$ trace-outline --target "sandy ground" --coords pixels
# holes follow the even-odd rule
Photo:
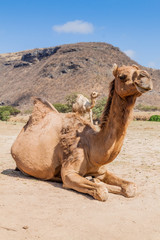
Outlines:
[[[110,194],[107,202],[100,202],[93,199],[89,196],[70,190],[63,189],[61,184],[57,183],[41,181],[25,176],[19,172],[14,171],[15,164],[10,155],[10,148],[13,142],[20,130],[23,124],[4,123],[0,122],[0,224],[0,240],[22,240],[26,239],[31,240],[46,240],[50,239],[57,240],[107,240],[159,240],[160,238],[160,123],[134,121],[130,126],[121,152],[118,158],[112,163],[108,167],[111,171],[124,178],[135,182],[138,186],[138,193],[135,198],[129,199],[118,195]]]

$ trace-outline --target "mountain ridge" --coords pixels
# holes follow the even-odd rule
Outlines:
[[[102,97],[107,95],[109,83],[113,78],[111,70],[114,63],[117,63],[118,66],[135,64],[146,70],[150,73],[153,80],[154,89],[140,97],[137,102],[146,105],[160,106],[160,84],[159,80],[160,76],[160,70],[143,67],[120,51],[120,49],[110,44],[99,42],[91,42],[87,43],[80,43],[60,45],[53,47],[28,50],[15,53],[0,54],[0,102],[3,102],[7,105],[12,105],[22,109],[27,109],[31,107],[32,103],[32,97],[41,97],[46,99],[52,103],[65,102],[66,96],[76,92],[89,96],[92,91],[96,91],[100,92]]]

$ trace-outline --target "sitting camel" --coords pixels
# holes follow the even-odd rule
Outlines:
[[[90,121],[93,125],[92,110],[92,108],[95,106],[97,98],[99,95],[100,94],[96,92],[92,92],[90,96],[91,96],[91,102],[89,102],[89,100],[81,94],[78,94],[76,100],[77,101],[73,104],[72,109],[72,111],[75,112],[79,113],[80,115],[84,117],[87,112],[89,112],[89,115]]]
[[[50,103],[37,98],[34,102],[35,106],[32,114],[28,122],[23,128],[11,148],[11,153],[19,170],[34,177],[45,180],[49,180],[63,182],[63,187],[91,195],[95,199],[103,201],[107,200],[108,196],[108,192],[119,194],[129,197],[135,196],[136,191],[136,187],[134,183],[122,179],[114,175],[107,170],[107,164],[113,161],[120,152],[136,99],[144,93],[152,89],[152,82],[149,74],[145,71],[140,69],[136,66],[125,66],[119,67],[115,64],[113,70],[114,79],[111,83],[109,96],[101,119],[100,130],[97,129],[75,113],[58,113]],[[89,181],[86,177],[91,175],[94,181]]]

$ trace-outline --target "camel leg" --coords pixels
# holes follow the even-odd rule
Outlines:
[[[127,181],[122,179],[107,171],[104,174],[97,176],[97,180],[98,179],[103,182],[107,184],[106,186],[108,189],[108,191],[113,193],[120,194],[126,197],[134,197],[136,194],[136,189],[137,191],[136,185],[132,182]],[[116,189],[113,187],[117,186],[121,188],[120,189]],[[110,185],[116,185],[114,186],[108,186]]]
[[[77,191],[82,193],[86,193],[92,196],[96,199],[102,201],[106,201],[108,197],[108,192],[104,183],[100,182],[101,183],[94,183],[81,176],[72,170],[68,171],[67,170],[65,167],[62,167],[61,172],[62,179],[63,183],[63,187],[70,189],[73,189]]]
[[[92,109],[90,109],[89,114],[91,124],[93,124],[93,120],[92,116],[93,112],[92,114]]]
[[[104,183],[109,193],[117,194],[122,195],[121,187],[117,186],[115,186]],[[93,181],[95,183],[99,183],[102,181],[97,178],[94,178],[90,181]]]

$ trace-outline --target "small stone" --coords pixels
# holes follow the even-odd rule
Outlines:
[[[27,226],[23,226],[22,228],[26,230],[26,229],[30,228]]]

